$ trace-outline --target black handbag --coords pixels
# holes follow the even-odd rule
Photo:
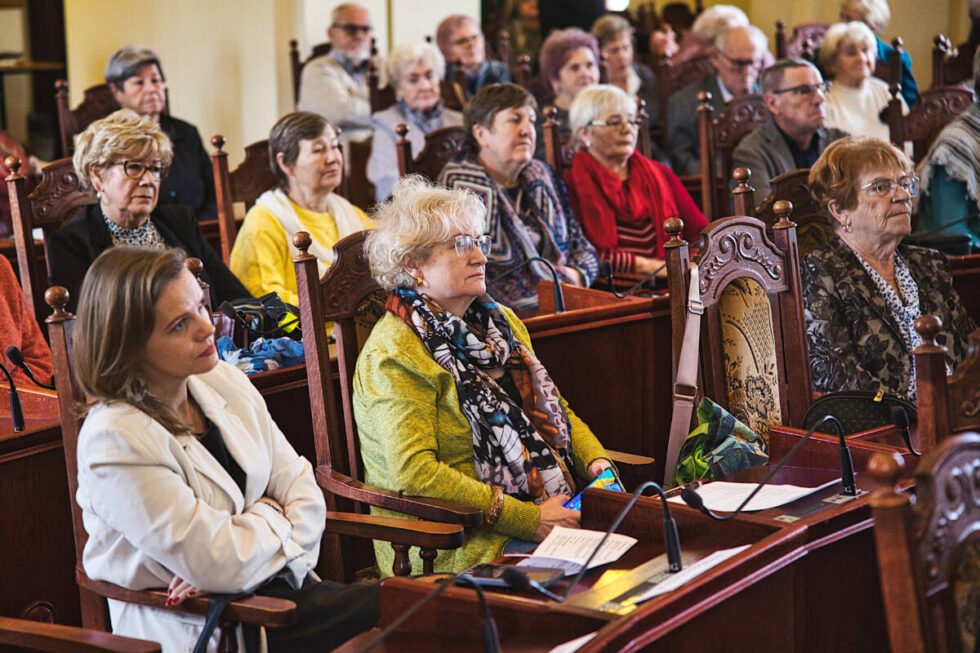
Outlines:
[[[910,424],[917,422],[916,405],[902,397],[881,392],[859,391],[843,391],[824,395],[813,403],[805,416],[802,428],[808,430],[825,416],[831,415],[837,418],[843,426],[845,435],[894,424],[891,412],[893,406],[900,406],[905,409]],[[826,423],[817,432],[837,434],[832,425]]]
[[[259,337],[269,338],[288,337],[298,341],[303,340],[299,317],[299,308],[281,300],[277,293],[271,292],[259,298],[246,298],[224,302],[218,307],[221,312],[246,329],[250,338]]]

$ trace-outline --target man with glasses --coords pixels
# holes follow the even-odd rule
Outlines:
[[[370,14],[365,8],[353,3],[346,3],[338,6],[331,12],[331,23],[327,30],[327,35],[332,48],[328,54],[311,60],[303,67],[297,109],[317,113],[323,116],[332,124],[341,127],[341,139],[344,143],[354,140],[365,140],[370,134],[370,120],[371,112],[367,74],[371,48],[372,27]],[[382,70],[381,62],[377,60],[378,71]]]
[[[505,62],[487,60],[485,37],[479,25],[472,17],[460,13],[446,17],[439,25],[436,32],[436,42],[446,61],[446,79],[454,82],[457,65],[465,72],[465,82],[463,90],[467,99],[487,85],[511,81],[509,68]]]
[[[670,99],[668,106],[667,131],[667,147],[674,172],[679,175],[700,175],[700,151],[697,126],[698,96],[703,90],[711,93],[711,103],[716,116],[723,112],[726,104],[735,97],[758,92],[757,81],[767,44],[766,36],[757,27],[749,25],[735,27],[717,37],[711,59],[716,71],[677,91]]]
[[[748,167],[751,172],[749,183],[755,189],[754,200],[757,205],[769,195],[771,179],[783,173],[802,168],[811,168],[828,144],[848,134],[838,129],[825,127],[825,97],[828,86],[815,66],[808,61],[800,59],[781,59],[762,73],[761,84],[766,105],[771,118],[758,129],[744,138],[733,152],[734,167]]]

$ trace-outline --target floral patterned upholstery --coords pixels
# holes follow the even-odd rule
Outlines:
[[[718,305],[722,334],[723,358],[728,390],[727,404],[729,412],[757,433],[768,450],[769,426],[782,423],[779,396],[777,360],[770,302],[762,287],[756,281],[746,278],[733,280],[724,290]]]

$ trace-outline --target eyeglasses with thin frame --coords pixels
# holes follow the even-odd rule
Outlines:
[[[342,24],[333,24],[332,27],[343,30],[348,36],[355,36],[360,32],[366,34],[370,34],[373,29],[371,25],[362,25],[351,23],[344,23]]]
[[[816,92],[826,95],[831,86],[831,82],[824,81],[817,84],[804,84],[784,89],[777,89],[770,92],[776,95],[780,95],[788,93],[792,93],[797,97],[810,97]]]
[[[468,234],[460,234],[451,239],[458,256],[463,257],[469,255],[472,251],[474,247],[478,248],[484,256],[488,256],[491,249],[491,237],[485,234],[478,237],[474,237]]]
[[[910,197],[917,197],[919,190],[920,177],[905,175],[896,180],[888,178],[882,178],[876,179],[861,187],[861,190],[867,190],[876,195],[883,198],[892,198],[897,187],[901,187]]]
[[[762,64],[762,60],[736,59],[730,57],[723,52],[718,51],[718,54],[729,63],[732,67],[737,69],[742,68],[759,68]]]
[[[608,127],[616,129],[620,129],[625,125],[632,129],[638,128],[635,115],[628,115],[625,119],[621,116],[613,116],[612,118],[605,120],[594,120],[590,121],[589,126],[595,126]]]
[[[129,179],[137,180],[141,179],[148,170],[152,179],[159,181],[167,176],[169,170],[168,166],[160,164],[147,164],[140,162],[122,160],[111,165],[119,165],[123,167],[124,172]]]

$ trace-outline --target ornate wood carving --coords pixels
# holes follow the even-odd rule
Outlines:
[[[61,159],[41,168],[42,180],[29,197],[33,206],[34,227],[57,227],[66,216],[67,212],[78,206],[93,203],[97,200],[92,189],[83,189],[75,172],[71,159]]]
[[[671,91],[676,91],[706,75],[714,73],[714,67],[711,62],[709,53],[705,50],[705,53],[694,56],[682,62],[663,66]]]
[[[19,618],[37,622],[54,623],[58,623],[58,614],[54,605],[47,601],[36,601],[25,608],[21,612]]]
[[[927,90],[922,93],[918,102],[905,118],[906,140],[917,141],[939,132],[941,128],[968,108],[975,100],[974,91],[959,87],[942,87]]]
[[[353,317],[363,298],[371,292],[380,288],[371,275],[368,260],[363,248],[366,232],[359,232],[341,240],[334,248],[336,259],[320,282],[320,288],[325,320],[333,321]]]
[[[435,180],[447,162],[458,157],[462,151],[465,141],[466,133],[463,127],[457,126],[450,126],[437,129],[426,135],[425,145],[417,157],[411,162],[410,167],[411,172],[420,174],[431,180]]]
[[[247,208],[252,206],[257,198],[265,191],[275,187],[277,183],[277,179],[270,168],[268,149],[268,140],[263,140],[250,144],[245,149],[245,158],[237,168],[229,173],[232,192],[231,193],[233,202],[241,201],[245,202]]]
[[[794,27],[792,37],[785,43],[785,57],[813,59],[816,51],[823,41],[829,25],[822,23],[805,23]]]
[[[700,287],[703,301],[713,303],[727,284],[727,278],[730,274],[729,266],[734,262],[741,263],[736,271],[741,277],[749,273],[759,281],[766,293],[781,292],[787,288],[782,261],[785,254],[765,235],[765,225],[757,219],[747,217],[723,218],[724,227],[714,229],[698,259],[700,275]]]
[[[744,136],[753,131],[767,121],[769,115],[762,95],[751,94],[735,98],[726,105],[725,112],[714,121],[714,137],[716,146],[719,150],[734,149]]]

